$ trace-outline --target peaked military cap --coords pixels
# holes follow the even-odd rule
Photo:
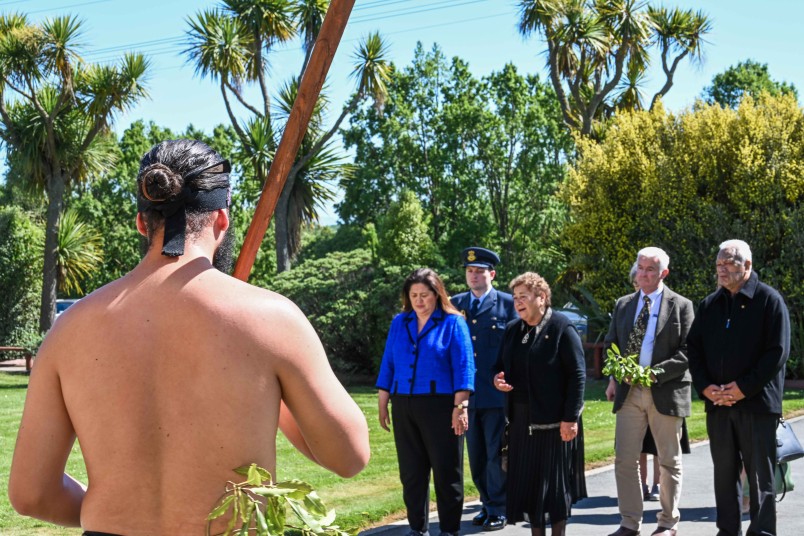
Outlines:
[[[499,256],[491,250],[479,247],[469,247],[462,251],[463,266],[465,267],[470,266],[483,267],[483,268],[492,269],[500,262]]]

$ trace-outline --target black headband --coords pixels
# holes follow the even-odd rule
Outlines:
[[[165,219],[162,255],[174,257],[184,255],[186,219],[186,209],[193,209],[198,212],[208,212],[229,207],[230,190],[228,186],[208,190],[192,189],[186,184],[189,180],[203,173],[218,174],[229,173],[231,169],[230,163],[225,160],[212,165],[191,171],[184,175],[185,184],[180,192],[165,199],[160,200],[151,198],[146,192],[144,186],[140,184],[140,194],[138,198],[138,211],[143,212],[151,210],[161,213]]]

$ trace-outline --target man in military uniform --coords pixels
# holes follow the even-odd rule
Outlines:
[[[504,403],[504,394],[494,388],[492,371],[507,322],[516,318],[512,295],[494,290],[492,283],[496,274],[494,268],[500,261],[498,255],[492,251],[477,246],[463,249],[462,256],[469,291],[454,296],[451,301],[466,317],[473,343],[476,366],[475,392],[470,399],[467,441],[471,474],[479,493],[483,508],[473,520],[473,525],[482,525],[486,531],[502,530],[506,525],[505,510],[506,499],[505,494],[506,476],[501,466],[500,449],[505,426]]]

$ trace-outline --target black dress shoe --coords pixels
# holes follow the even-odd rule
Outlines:
[[[472,520],[472,524],[476,526],[480,526],[484,524],[488,518],[488,514],[485,509],[480,512],[480,513],[475,516]]]
[[[641,536],[639,531],[620,526],[617,531],[616,531],[608,536]]]
[[[494,531],[501,530],[507,525],[507,520],[505,516],[499,515],[489,515],[483,526],[484,531]]]

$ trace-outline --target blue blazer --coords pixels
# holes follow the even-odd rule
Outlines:
[[[505,394],[497,390],[493,384],[494,370],[506,325],[510,321],[518,318],[513,303],[513,299],[510,294],[492,289],[483,301],[476,315],[472,317],[470,312],[471,300],[471,292],[465,292],[452,297],[451,301],[455,307],[462,311],[466,318],[473,344],[477,373],[475,383],[475,393],[470,402],[472,409],[503,408],[505,401]]]
[[[447,314],[438,307],[428,320],[421,332],[417,334],[417,319],[415,311],[399,313],[393,320],[387,339],[376,385],[378,389],[388,391],[393,395],[451,395],[460,390],[474,391],[475,368],[469,331],[464,319],[461,315]]]

